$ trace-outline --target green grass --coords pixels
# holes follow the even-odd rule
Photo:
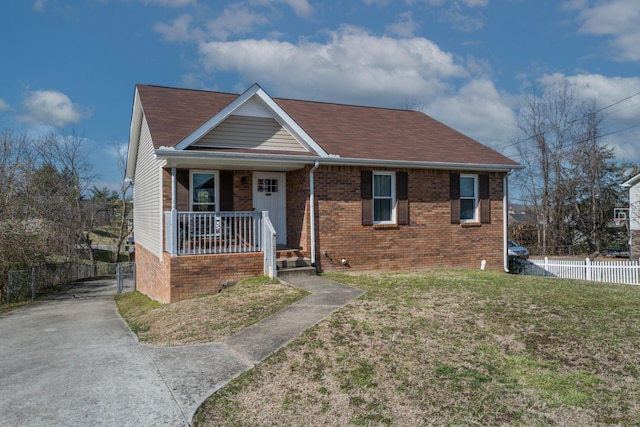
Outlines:
[[[0,303],[0,315],[17,309],[30,304],[33,302],[30,300],[26,301],[24,301],[13,303]]]
[[[640,287],[593,284],[585,282],[511,275],[484,271],[435,271],[426,273],[363,275],[327,275],[332,279],[364,289],[367,293],[313,328],[280,351],[209,398],[195,418],[196,425],[236,426],[305,425],[312,420],[315,425],[466,425],[611,425],[640,426],[640,299]]]
[[[162,304],[153,300],[137,291],[120,294],[115,297],[116,304],[121,315],[125,320],[133,332],[137,335],[143,334],[149,330],[150,326],[142,321],[139,320],[143,315],[156,308],[162,306]]]

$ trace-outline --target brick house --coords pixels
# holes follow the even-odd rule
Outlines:
[[[245,277],[262,274],[277,275],[277,258],[303,258],[319,271],[414,270],[445,267],[472,268],[506,269],[507,175],[521,165],[420,112],[272,98],[257,83],[241,94],[235,94],[138,85],[135,92],[126,176],[134,182],[134,212],[138,290],[159,301],[170,302],[216,291]]]
[[[628,215],[629,237],[629,255],[631,259],[637,259],[640,255],[640,173],[630,178],[621,185],[629,189],[629,206]]]

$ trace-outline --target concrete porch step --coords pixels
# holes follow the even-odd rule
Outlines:
[[[317,271],[315,267],[311,266],[305,267],[298,267],[290,268],[278,269],[277,273],[279,278],[283,279],[285,281],[292,277],[315,276],[317,275]]]
[[[287,249],[285,250],[278,250],[276,256],[276,265],[278,272],[278,276],[285,280],[289,277],[308,276],[312,276],[317,275],[317,271],[315,267],[312,266],[309,258],[305,257],[296,249]]]
[[[282,269],[302,267],[307,267],[311,266],[310,259],[300,256],[294,256],[290,257],[276,257],[276,266],[278,269]]]

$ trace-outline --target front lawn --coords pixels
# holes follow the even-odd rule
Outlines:
[[[640,425],[640,287],[619,285],[613,286],[575,281],[519,276],[484,271],[438,271],[423,273],[360,276],[328,275],[332,279],[364,289],[367,293],[304,334],[252,370],[240,376],[207,400],[194,419],[197,426],[348,425],[381,426],[451,425],[462,426],[560,425],[565,426]]]
[[[307,295],[307,291],[282,284],[267,277],[256,277],[241,282],[216,294],[194,298],[170,304],[162,304],[154,301],[139,292],[125,293],[115,297],[120,314],[127,322],[140,341],[159,346],[181,345],[219,341],[263,319]]]

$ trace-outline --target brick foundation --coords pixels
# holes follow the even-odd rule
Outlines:
[[[139,245],[136,249],[136,289],[155,300],[165,303],[169,303],[218,292],[226,285],[235,283],[243,279],[263,274],[263,253],[201,255],[172,257],[167,253],[163,253],[162,261]]]

